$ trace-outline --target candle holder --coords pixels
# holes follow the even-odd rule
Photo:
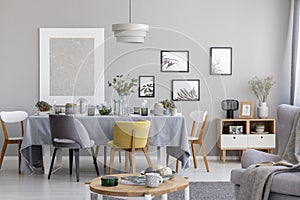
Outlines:
[[[141,108],[141,116],[148,116],[148,108]]]

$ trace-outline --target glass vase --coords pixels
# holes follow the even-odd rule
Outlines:
[[[118,99],[116,100],[114,100],[114,111],[115,115],[124,116],[128,116],[129,114],[129,109],[128,96],[126,95],[119,95]]]

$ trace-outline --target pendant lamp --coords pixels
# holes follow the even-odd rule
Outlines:
[[[149,26],[144,24],[140,24],[130,23],[132,22],[131,17],[131,0],[129,0],[129,23],[115,24],[112,25],[112,30],[114,33],[115,38],[116,36],[116,40],[117,42],[132,43],[144,43],[144,40],[149,29]]]

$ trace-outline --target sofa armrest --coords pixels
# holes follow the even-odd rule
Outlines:
[[[251,165],[263,162],[269,161],[273,161],[275,162],[280,160],[280,156],[278,155],[266,153],[265,152],[252,149],[249,149],[245,151],[242,156],[241,161],[242,168],[247,168]]]

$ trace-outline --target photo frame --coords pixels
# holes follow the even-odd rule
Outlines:
[[[250,101],[246,102],[240,102],[240,109],[239,107],[240,112],[239,117],[242,118],[253,118],[254,114],[254,102]]]
[[[155,76],[151,75],[141,75],[143,76],[139,76],[139,89],[138,93],[139,97],[146,98],[151,98],[155,97]]]
[[[161,53],[161,72],[189,72],[189,51],[185,50],[162,50]]]
[[[172,100],[175,101],[199,101],[200,99],[200,80],[198,79],[176,79],[172,80]]]
[[[213,75],[232,75],[232,47],[211,47],[210,50],[210,74]]]
[[[99,104],[104,102],[104,28],[39,28],[40,44],[39,50],[40,56],[40,76],[39,99],[51,103],[55,101],[58,105],[62,105],[75,102],[81,98],[86,98],[90,104]]]

